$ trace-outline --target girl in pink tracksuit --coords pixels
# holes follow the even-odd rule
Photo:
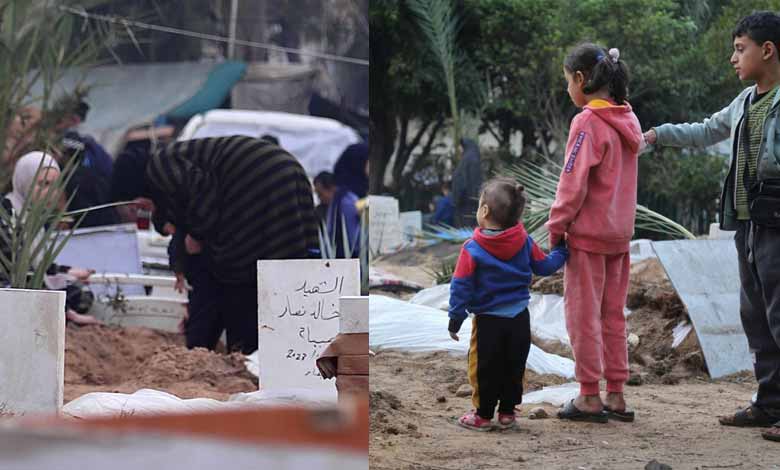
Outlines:
[[[575,374],[580,386],[580,394],[559,412],[559,418],[604,423],[610,418],[633,422],[633,412],[627,410],[623,395],[623,387],[629,375],[624,310],[629,280],[629,242],[633,235],[637,192],[637,161],[642,137],[640,124],[627,101],[628,72],[616,49],[607,50],[592,44],[580,44],[566,58],[563,65],[570,97],[576,106],[584,109],[572,121],[566,151],[566,158],[547,225],[551,247],[565,237],[570,253],[564,272],[564,298],[567,328],[575,359]],[[601,401],[599,381],[606,378],[606,399]]]

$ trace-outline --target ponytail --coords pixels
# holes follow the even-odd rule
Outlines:
[[[606,88],[611,98],[619,105],[625,104],[628,96],[629,71],[625,62],[620,60],[620,52],[616,47],[607,51],[603,48],[591,43],[584,43],[575,47],[567,56],[564,62],[564,66],[569,73],[581,72],[585,76],[586,81],[582,91],[586,94],[592,94]]]

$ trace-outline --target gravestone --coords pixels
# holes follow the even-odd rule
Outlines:
[[[369,321],[368,311],[369,307],[369,296],[346,296],[340,298],[340,318],[339,333],[342,334],[368,333]]]
[[[399,246],[402,242],[401,224],[397,199],[385,196],[372,196],[369,196],[369,208],[370,214],[369,233],[370,249],[372,254],[385,254],[391,252]]]
[[[7,415],[17,416],[32,413],[58,413],[63,404],[65,321],[65,292],[54,291],[11,289],[0,289],[0,416]]]
[[[143,274],[142,265],[140,258],[138,238],[135,225],[125,224],[110,226],[80,229],[76,230],[57,257],[56,262],[61,264],[96,270],[97,273]],[[116,296],[118,288],[117,284],[93,282],[90,287],[97,298],[109,296]],[[121,289],[123,295],[144,295],[144,289],[142,285],[123,285]]]
[[[316,365],[316,359],[339,332],[340,312],[339,298],[343,296],[359,296],[360,290],[359,259],[343,260],[274,260],[258,262],[259,376],[263,389],[276,389],[305,388],[321,391],[335,396],[336,391],[333,382],[323,380]]]
[[[402,229],[403,238],[403,242],[412,244],[418,241],[418,237],[422,232],[422,212],[419,211],[400,212],[400,221]]]

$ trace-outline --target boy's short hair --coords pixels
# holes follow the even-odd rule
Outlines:
[[[516,225],[522,216],[526,201],[524,187],[512,179],[503,177],[491,179],[484,184],[480,196],[483,204],[487,205],[490,211],[490,219],[505,229]]]
[[[732,40],[738,37],[746,36],[755,42],[760,45],[768,41],[775,44],[776,49],[780,49],[780,15],[770,11],[755,11],[739,20],[732,33]]]
[[[321,185],[325,188],[331,188],[336,186],[335,177],[333,173],[325,171],[323,171],[316,176],[313,181],[313,184],[317,184]]]

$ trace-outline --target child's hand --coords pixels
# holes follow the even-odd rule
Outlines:
[[[459,341],[459,337],[457,333],[455,332],[450,331],[449,334],[451,338],[455,341]]]
[[[184,294],[186,290],[186,286],[185,279],[183,273],[176,273],[176,280],[174,288],[178,293]]]
[[[200,254],[202,251],[202,244],[197,240],[193,238],[188,234],[185,238],[185,249],[188,254],[193,255]]]
[[[644,133],[643,136],[645,141],[648,145],[652,145],[656,143],[657,141],[657,135],[654,129],[650,129],[650,130]]]

